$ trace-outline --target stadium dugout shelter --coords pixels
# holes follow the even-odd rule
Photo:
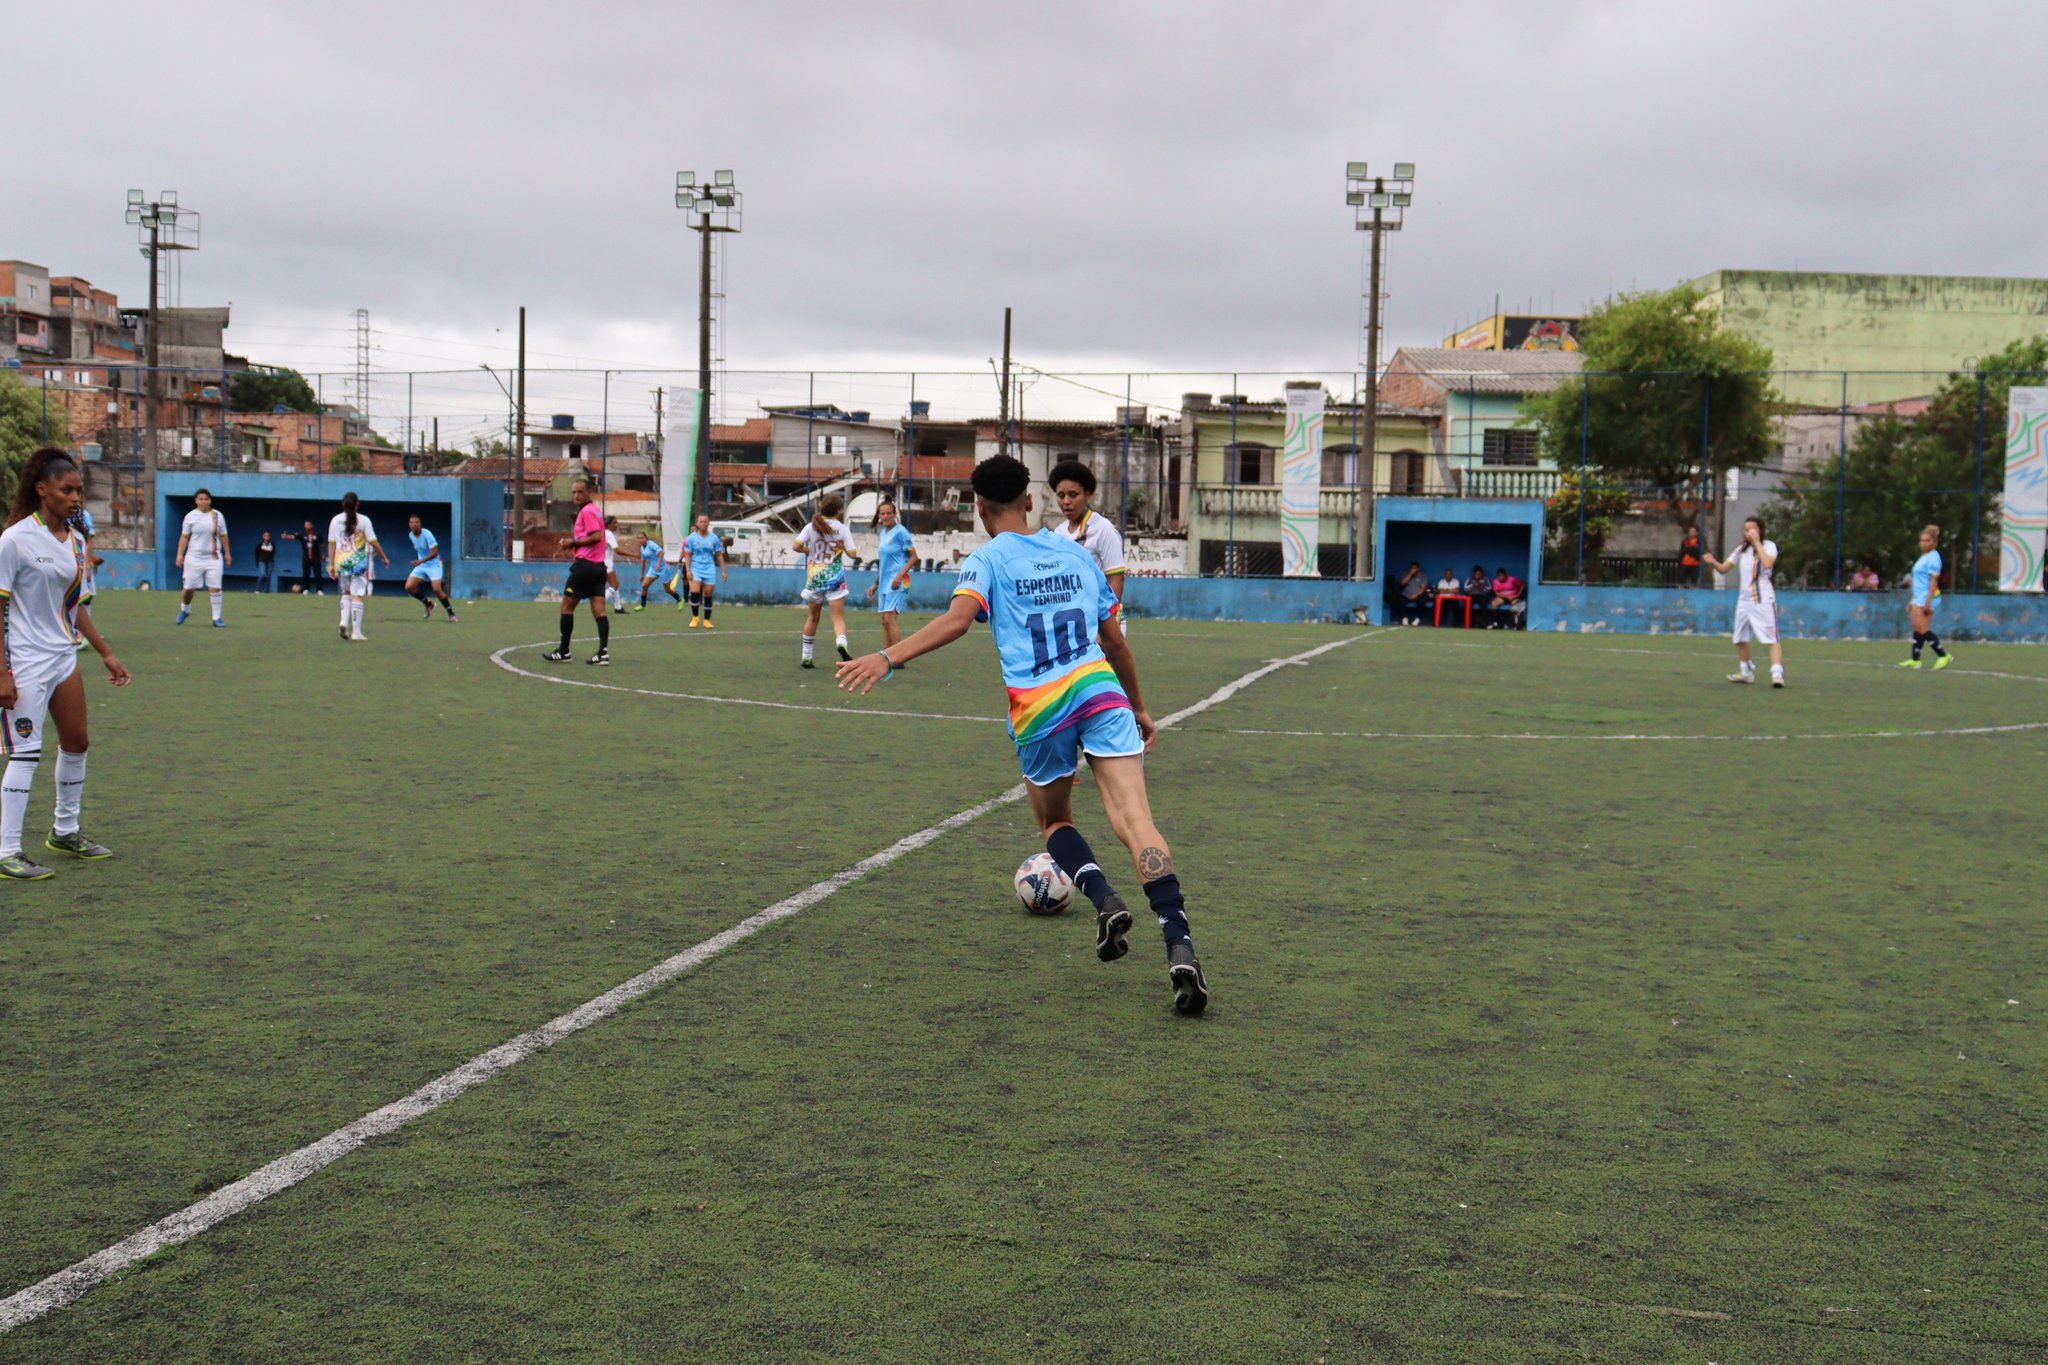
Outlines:
[[[502,506],[471,506],[465,519],[465,501],[502,502],[499,482],[444,477],[164,472],[157,475],[158,546],[152,567],[156,586],[176,589],[182,580],[175,564],[182,520],[194,506],[194,494],[204,487],[226,520],[232,561],[223,582],[230,591],[252,588],[256,575],[255,549],[266,529],[276,546],[277,589],[288,592],[301,575],[301,544],[282,539],[311,521],[324,542],[331,518],[340,512],[343,494],[355,492],[392,564],[388,570],[376,563],[375,582],[377,593],[400,594],[413,554],[406,536],[409,516],[418,515],[438,540],[453,592],[460,590],[461,563],[468,542],[481,534],[486,540],[474,550],[495,554],[502,549]],[[328,548],[320,549],[324,567]]]
[[[1375,506],[1376,578],[1381,586],[1396,584],[1412,562],[1418,562],[1432,584],[1447,566],[1463,580],[1477,563],[1490,576],[1503,566],[1527,585],[1533,614],[1539,586],[1545,506],[1541,499],[1491,499],[1393,496],[1378,499]],[[1442,624],[1464,625],[1455,614]],[[1384,602],[1376,602],[1377,610],[1385,612]]]

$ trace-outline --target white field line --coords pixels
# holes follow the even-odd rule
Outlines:
[[[163,1250],[187,1242],[224,1221],[292,1187],[364,1145],[434,1111],[535,1054],[618,1013],[622,1008],[776,923],[794,917],[852,883],[886,867],[956,829],[1025,797],[1021,782],[997,796],[937,822],[751,916],[546,1023],[473,1058],[404,1096],[278,1159],[190,1205],[0,1301],[0,1335],[72,1303],[120,1271]],[[1285,659],[1273,660],[1159,722],[1161,729],[1208,710],[1265,676],[1382,632],[1375,631],[1348,637]]]
[[[1336,731],[1253,729],[1233,729],[1213,731],[1232,735],[1286,737],[1339,737],[1381,740],[1481,741],[1675,742],[1739,743],[1920,738],[2003,734],[2048,728],[2048,721],[1986,726],[1920,730],[1727,735],[1705,734],[1567,734],[1526,732],[1492,733]]]

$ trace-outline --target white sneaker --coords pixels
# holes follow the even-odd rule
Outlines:
[[[349,638],[353,641],[364,641],[368,638],[358,630],[351,634]]]
[[[1753,684],[1755,680],[1753,673],[1738,672],[1728,675],[1728,680],[1733,683],[1742,684]]]
[[[1771,684],[1773,688],[1782,689],[1786,686],[1786,682],[1784,674],[1781,670],[1773,670]]]

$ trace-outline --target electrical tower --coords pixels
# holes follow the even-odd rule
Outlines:
[[[371,350],[369,311],[360,307],[354,313],[356,344],[354,402],[362,423],[367,428],[371,424],[370,389]]]

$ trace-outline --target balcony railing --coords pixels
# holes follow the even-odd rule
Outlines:
[[[1460,498],[1523,498],[1547,500],[1557,493],[1562,474],[1552,469],[1513,467],[1490,468],[1452,469],[1450,485],[1419,486],[1391,479],[1380,479],[1374,491],[1376,497],[1405,496]],[[1198,510],[1205,515],[1279,516],[1281,491],[1277,485],[1203,483],[1196,486]],[[1357,499],[1354,490],[1326,487],[1320,492],[1319,509],[1321,516],[1342,518],[1351,516]]]

